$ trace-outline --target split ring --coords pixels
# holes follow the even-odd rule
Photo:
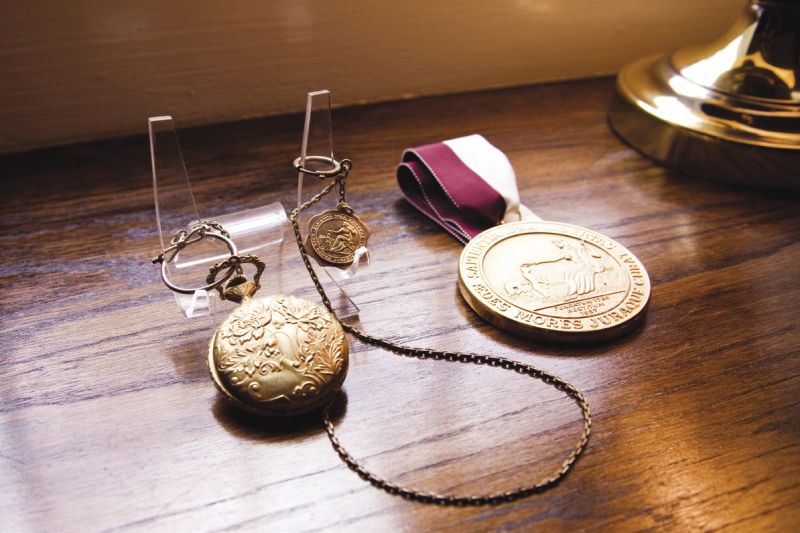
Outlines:
[[[161,276],[164,283],[170,290],[183,294],[191,294],[202,290],[209,291],[216,288],[230,278],[236,270],[236,266],[232,265],[222,277],[205,286],[194,288],[186,288],[180,287],[174,284],[169,280],[167,268],[167,264],[172,261],[180,249],[185,248],[187,244],[200,241],[199,239],[186,242],[179,241],[166,249],[154,262],[161,262]],[[228,248],[231,255],[234,256],[238,255],[238,250],[234,242],[228,237],[220,233],[214,232],[205,232],[203,236],[212,237],[223,241]],[[175,250],[169,258],[166,258],[166,253]]]
[[[320,179],[335,177],[341,173],[343,167],[342,163],[330,157],[322,156],[315,156],[306,156],[304,162],[302,157],[298,157],[293,161],[293,165],[296,170],[303,173],[314,176]],[[303,164],[308,161],[312,162],[328,164],[330,168],[326,170],[311,170],[304,167]]]

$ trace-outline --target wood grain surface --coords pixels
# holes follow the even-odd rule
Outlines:
[[[612,136],[604,116],[613,92],[612,80],[602,79],[342,109],[334,113],[338,154],[354,159],[349,201],[372,229],[372,266],[346,284],[361,310],[356,322],[373,334],[419,346],[478,351],[518,359],[557,374],[583,390],[593,410],[594,431],[587,450],[569,476],[553,490],[511,504],[474,508],[445,508],[404,501],[367,485],[337,459],[315,415],[291,422],[267,422],[240,413],[223,403],[208,378],[204,355],[213,325],[207,319],[184,321],[149,260],[158,250],[145,136],[33,152],[1,158],[2,331],[5,353],[0,359],[0,531],[219,530],[298,531],[673,530],[790,530],[800,522],[800,269],[800,211],[797,197],[732,188],[683,176],[653,165]],[[507,335],[483,322],[462,301],[456,289],[456,264],[461,246],[401,200],[393,172],[404,147],[480,132],[509,156],[518,174],[523,201],[544,218],[584,225],[611,236],[632,250],[647,267],[654,286],[647,321],[639,330],[612,343],[583,347],[545,345]],[[467,494],[509,489],[536,480],[557,467],[580,433],[580,413],[570,399],[541,383],[504,370],[452,363],[409,360],[354,342],[338,425],[344,445],[378,474],[422,489]],[[280,201],[290,207],[295,197],[290,162],[298,151],[303,117],[294,115],[180,131],[201,214],[211,216]],[[295,250],[288,245],[281,256],[270,257],[265,289],[316,298]]]

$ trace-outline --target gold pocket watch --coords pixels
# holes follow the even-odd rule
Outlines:
[[[348,343],[341,325],[328,310],[310,301],[289,295],[255,296],[265,264],[254,255],[240,255],[229,234],[215,221],[201,221],[186,232],[181,230],[173,239],[170,246],[153,261],[162,263],[162,277],[166,285],[176,292],[191,294],[198,290],[178,287],[169,280],[167,265],[181,249],[204,238],[212,238],[224,241],[231,254],[226,260],[212,265],[203,290],[218,289],[221,299],[241,303],[219,326],[210,340],[208,352],[208,367],[212,380],[223,396],[241,408],[259,415],[290,416],[314,410],[330,401],[342,385],[348,370]],[[245,277],[242,265],[250,263],[257,270],[251,282]]]

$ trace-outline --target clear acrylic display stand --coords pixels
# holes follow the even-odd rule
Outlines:
[[[325,164],[314,167],[315,163],[306,160],[307,156],[322,156],[334,158],[332,113],[331,108],[331,97],[329,89],[308,92],[300,157],[301,164],[304,168],[326,170]],[[367,246],[356,249],[354,262],[346,268],[338,268],[317,262],[317,268],[324,271],[327,278],[326,289],[335,289],[334,294],[338,294],[338,298],[330,298],[338,317],[344,318],[358,314],[359,308],[343,287],[344,282],[370,267],[370,258]],[[299,205],[305,203],[330,183],[327,179],[319,179],[298,171],[297,199]],[[303,212],[300,217],[301,228],[307,228],[309,219],[314,215],[325,210],[335,210],[338,202],[338,195],[335,189],[312,207]],[[348,194],[348,203],[358,212],[358,202]],[[352,182],[352,174],[347,181]]]
[[[230,234],[240,253],[282,258],[285,236],[292,233],[282,204],[276,202],[263,207],[227,214],[210,217],[208,213],[199,211],[192,190],[172,117],[162,116],[148,119],[156,219],[162,251],[166,248],[177,230],[187,229],[200,220],[212,219],[220,223]],[[193,287],[205,285],[206,276],[212,264],[225,258],[230,253],[221,241],[214,239],[205,239],[179,252],[167,267],[170,278],[175,284],[185,287]],[[235,304],[220,301],[217,291],[198,290],[191,294],[174,293],[177,305],[186,318],[210,316],[213,322],[216,309],[222,305],[231,307]],[[280,292],[281,287],[270,287],[270,292]],[[279,276],[272,276],[271,280],[280,280]]]

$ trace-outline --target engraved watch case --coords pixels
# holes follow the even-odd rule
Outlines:
[[[347,374],[349,349],[345,334],[339,322],[323,307],[303,299],[285,295],[275,295],[263,298],[254,298],[246,301],[226,318],[216,331],[210,342],[208,357],[209,372],[216,386],[225,397],[240,407],[259,415],[278,416],[290,416],[314,410],[329,401],[340,388]]]

